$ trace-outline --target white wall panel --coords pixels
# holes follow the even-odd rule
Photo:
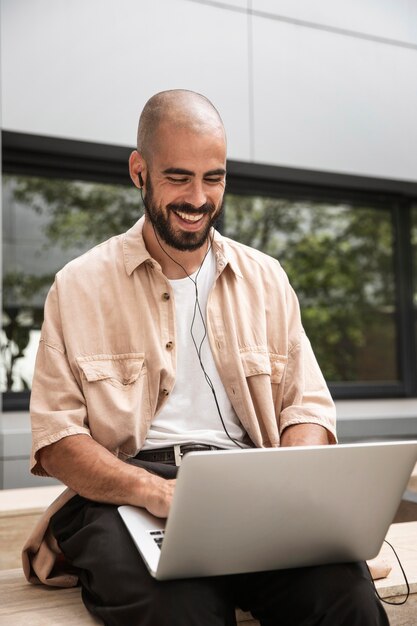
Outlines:
[[[138,113],[147,99],[158,90],[182,86],[205,93],[219,109],[227,126],[230,158],[282,165],[412,180],[417,180],[417,50],[254,16],[252,41],[248,32],[248,16],[243,12],[187,0],[66,0],[1,0],[2,127],[10,130],[124,145],[134,145]],[[405,41],[415,36],[417,27],[417,0],[251,0],[253,9]],[[247,0],[225,0],[225,5],[244,9]],[[252,90],[255,122],[251,127],[249,90]],[[253,86],[250,81],[248,57],[252,49]]]
[[[233,10],[234,9],[241,9],[245,10],[249,8],[250,0],[187,0],[199,4],[210,4],[214,6],[219,6],[223,7],[227,9],[229,8]]]
[[[379,43],[341,36],[261,18],[253,18],[254,62],[255,154],[255,161],[305,168],[411,180],[417,180],[417,51]]]
[[[252,0],[252,9],[279,16],[317,23],[327,26],[355,31],[360,33],[417,44],[417,0],[275,0]]]
[[[165,89],[181,87],[197,90],[208,96],[220,110],[228,131],[230,157],[248,159],[249,152],[247,15],[234,11],[228,11],[184,0],[117,0],[2,0],[2,127],[10,130],[124,145],[134,145],[138,115],[144,103],[153,93]]]
[[[247,9],[250,2],[250,0],[220,0],[220,3],[222,6],[234,8]],[[202,2],[204,5],[205,1],[206,0],[192,0],[196,2]],[[214,0],[212,4],[216,4],[216,0]],[[210,0],[207,0],[208,3],[210,3]]]

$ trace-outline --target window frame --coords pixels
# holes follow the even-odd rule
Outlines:
[[[417,183],[328,172],[324,172],[228,160],[226,191],[233,194],[271,196],[282,198],[360,203],[369,206],[391,208],[393,231],[394,274],[396,297],[397,359],[400,381],[393,383],[328,383],[334,399],[359,399],[417,397],[417,358],[415,328],[415,313],[413,305],[413,277],[411,231],[411,209],[417,198]],[[131,184],[127,162],[133,147],[110,145],[7,131],[2,131],[2,169],[5,174],[40,176],[53,178],[76,179],[113,184]],[[30,392],[3,392],[3,410],[8,411],[28,410]]]

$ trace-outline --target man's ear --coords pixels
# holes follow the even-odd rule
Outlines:
[[[134,150],[131,154],[129,158],[129,171],[131,179],[136,187],[141,188],[144,186],[144,182],[146,179],[146,165],[143,158],[137,150]]]

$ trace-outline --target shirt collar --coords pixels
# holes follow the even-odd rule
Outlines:
[[[243,278],[240,268],[237,262],[232,253],[232,249],[228,242],[228,238],[222,236],[218,231],[214,230],[213,245],[214,250],[218,269],[221,271],[228,265],[230,268],[238,277]]]
[[[124,234],[123,243],[123,248],[124,262],[127,274],[130,276],[137,267],[143,263],[152,259],[145,245],[142,233],[145,217],[143,216]]]
[[[138,266],[148,261],[155,262],[150,255],[146,247],[142,234],[145,217],[143,216],[124,234],[123,243],[123,248],[124,262],[127,274],[130,276]],[[236,259],[232,255],[230,246],[228,245],[227,238],[223,237],[218,231],[214,230],[213,245],[217,267],[220,273],[228,265],[237,276],[243,277]]]

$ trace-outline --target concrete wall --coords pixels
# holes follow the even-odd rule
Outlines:
[[[336,405],[338,417],[338,436],[341,443],[361,441],[404,439],[415,439],[417,430],[417,399],[405,399],[400,401],[395,400],[337,401]],[[46,485],[58,483],[54,479],[32,476],[29,472],[29,462],[31,442],[30,421],[28,412],[6,413],[0,417],[0,489]]]
[[[6,413],[0,416],[0,489],[37,486],[52,484],[57,484],[56,480],[50,478],[36,477],[30,474],[29,469],[29,464],[31,444],[30,419],[28,412],[21,412],[17,413]]]
[[[148,97],[158,90],[179,86],[206,93],[220,109],[228,131],[230,157],[237,160],[417,181],[417,3],[413,0],[230,0],[219,2],[192,0],[1,0],[1,37],[2,125],[9,130],[130,146],[134,144],[138,114]]]

